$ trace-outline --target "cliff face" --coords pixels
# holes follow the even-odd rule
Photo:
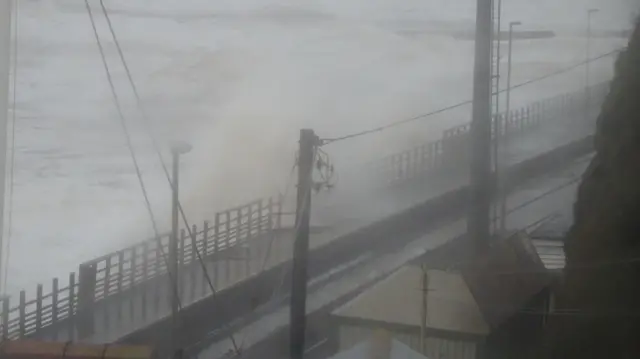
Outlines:
[[[616,65],[616,74],[599,118],[595,142],[596,154],[583,178],[574,207],[574,223],[564,247],[567,258],[566,279],[559,304],[562,315],[558,314],[553,317],[550,333],[551,353],[546,357],[563,358],[623,358],[640,357],[640,21],[638,21],[626,51],[620,55]]]

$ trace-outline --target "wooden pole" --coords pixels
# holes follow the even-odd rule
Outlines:
[[[426,329],[428,313],[428,269],[423,265],[421,266],[422,272],[422,286],[421,290],[422,294],[422,305],[421,328],[420,344],[421,346],[421,354],[426,355]]]
[[[290,359],[302,359],[304,352],[306,317],[307,262],[308,256],[310,221],[312,174],[316,147],[320,142],[312,130],[304,129],[300,131],[298,174],[297,206],[295,227],[296,233],[293,256],[292,290],[290,312]]]
[[[491,190],[491,76],[491,48],[492,16],[491,9],[492,0],[477,0],[474,77],[471,133],[470,174],[471,194],[467,224],[467,231],[473,241],[477,251],[481,251],[488,247],[490,234]]]

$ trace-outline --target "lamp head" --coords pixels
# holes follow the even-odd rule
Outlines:
[[[185,142],[177,142],[172,145],[171,149],[172,153],[180,155],[186,154],[192,150],[192,146],[189,144]]]

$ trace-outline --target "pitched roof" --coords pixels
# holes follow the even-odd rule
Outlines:
[[[560,271],[565,267],[566,259],[564,249],[564,243],[556,240],[533,239],[532,242],[542,262],[547,269],[553,271]]]
[[[406,266],[332,313],[336,317],[360,319],[373,322],[393,324],[419,328],[423,314],[423,269],[416,266]],[[460,274],[447,272],[439,270],[427,270],[428,283],[427,290],[427,328],[445,332],[460,333],[483,336],[489,333],[489,327],[465,282]]]
[[[463,267],[462,272],[463,277],[489,325],[494,328],[522,309],[532,296],[538,293],[551,283],[551,278],[532,243],[524,233],[520,233],[494,243],[484,255],[475,258],[470,264]]]
[[[562,241],[569,230],[573,221],[573,213],[569,210],[565,210],[565,211],[558,213],[541,223],[535,228],[531,230],[529,236],[533,239],[538,239]]]

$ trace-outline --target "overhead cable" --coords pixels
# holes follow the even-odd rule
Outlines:
[[[365,136],[371,134],[376,133],[410,123],[426,119],[438,114],[450,111],[451,110],[472,104],[473,100],[467,100],[440,109],[391,123],[354,133],[332,138],[323,139],[321,144],[325,145],[354,138]],[[554,72],[524,82],[510,87],[509,89],[504,89],[494,93],[491,95],[496,95],[507,91],[519,88],[571,71],[576,68],[583,66],[588,63],[596,61],[610,56],[624,50],[624,48],[620,48],[589,59]]]
[[[156,240],[164,262],[167,268],[170,284],[174,293],[178,300],[179,307],[182,308],[176,281],[173,280],[174,274],[169,271],[170,266],[168,260],[161,243],[156,221],[153,213],[144,181],[142,177],[140,169],[126,122],[126,119],[123,112],[106,58],[103,46],[99,36],[91,8],[89,4],[88,0],[85,0],[86,9],[89,16],[95,38],[101,57],[104,70],[106,75],[122,129],[125,136],[127,147],[135,169],[136,174],[142,193],[147,211],[151,221],[154,234]]]
[[[100,4],[118,52],[129,82],[132,88],[138,107],[141,112],[147,132],[151,138],[153,147],[159,159],[164,173],[170,187],[173,188],[173,183],[156,139],[150,124],[149,118],[143,106],[134,80],[121,47],[109,16],[108,11],[102,0],[100,0]],[[199,249],[195,245],[194,251],[203,272],[203,275],[214,297],[217,295],[217,291],[209,274]],[[190,238],[194,238],[195,234],[192,231],[180,201],[178,201],[178,208],[187,231]],[[236,351],[239,349],[235,339],[233,333],[229,332],[229,337]]]

